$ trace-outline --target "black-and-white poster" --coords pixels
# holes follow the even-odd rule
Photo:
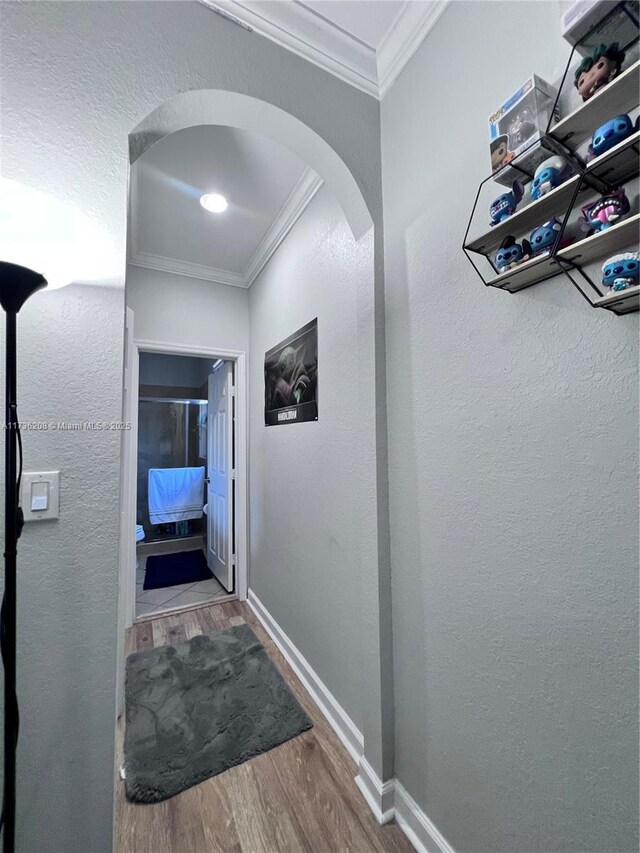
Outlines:
[[[265,353],[265,422],[267,426],[318,420],[317,383],[317,318]]]

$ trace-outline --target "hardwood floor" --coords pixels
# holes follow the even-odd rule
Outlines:
[[[126,802],[123,783],[118,779],[116,798],[116,853],[301,853],[409,853],[413,849],[397,825],[378,826],[354,782],[356,766],[279,651],[246,604],[235,601],[163,617],[134,625],[127,635],[127,653],[182,640],[245,622],[249,623],[314,724],[314,728],[284,744],[204,782],[171,799],[155,805],[136,805]],[[123,731],[119,732],[118,750],[121,757]]]

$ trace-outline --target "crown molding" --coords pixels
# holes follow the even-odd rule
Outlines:
[[[242,273],[238,273],[184,260],[167,257],[159,254],[142,252],[139,248],[137,230],[133,225],[139,222],[139,167],[131,170],[130,191],[130,204],[129,263],[134,266],[190,277],[236,287],[249,288],[279,246],[300,217],[323,183],[322,179],[311,169],[307,168],[277,214]]]
[[[197,0],[202,4],[250,30],[254,31],[327,71],[345,82],[378,99],[384,96],[441,15],[450,0],[406,0],[377,50],[356,37],[305,4],[302,0],[290,0],[266,3],[259,0]]]
[[[198,0],[201,4],[236,19],[254,31],[372,96],[377,97],[378,88],[375,50],[297,0],[264,3],[259,0]]]
[[[436,0],[432,2],[424,2],[424,0],[415,0],[406,3],[402,11],[383,39],[377,50],[378,97],[382,99],[418,49],[447,7],[449,0]]]
[[[167,257],[158,254],[139,252],[130,257],[129,263],[134,266],[195,278],[227,285],[246,288],[247,286],[243,275],[212,267],[191,262]]]
[[[282,207],[254,253],[244,273],[245,286],[250,287],[261,271],[288,234],[322,185],[323,181],[312,169],[307,168]]]

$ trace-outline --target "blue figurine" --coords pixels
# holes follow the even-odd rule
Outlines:
[[[611,288],[613,292],[618,292],[639,284],[640,276],[640,252],[627,252],[609,258],[603,265],[602,269],[603,275],[602,280],[603,284]]]
[[[522,244],[518,244],[512,235],[505,237],[495,257],[495,264],[499,272],[503,273],[523,262],[530,259],[532,250],[528,240],[523,239]]]
[[[533,255],[537,256],[551,249],[555,243],[558,234],[563,226],[557,218],[553,218],[532,231],[529,239]]]
[[[534,178],[531,184],[530,193],[532,200],[537,200],[565,181],[570,175],[572,170],[565,158],[559,155],[553,155],[541,163],[537,168],[534,174]]]
[[[587,161],[589,161],[608,151],[622,141],[630,136],[638,126],[639,120],[636,120],[636,125],[635,127],[629,115],[624,114],[614,117],[601,126],[594,132],[591,143],[588,150]]]
[[[514,180],[512,191],[504,194],[495,199],[490,206],[491,227],[505,220],[515,212],[518,204],[523,196],[523,185],[519,182]]]

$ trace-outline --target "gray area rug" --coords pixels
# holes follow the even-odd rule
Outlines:
[[[127,659],[125,692],[126,722],[124,745],[126,794],[130,801],[142,803],[159,802],[272,748],[311,728],[313,724],[294,697],[249,625],[240,625],[208,635],[198,636],[188,641],[131,654]]]

